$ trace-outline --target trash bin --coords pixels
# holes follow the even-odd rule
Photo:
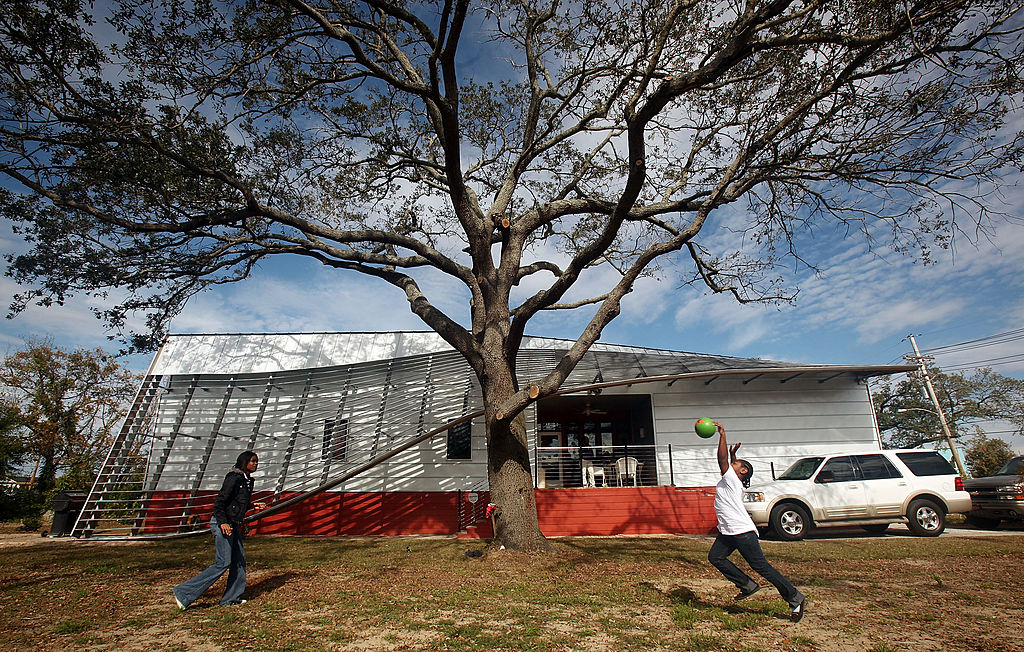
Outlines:
[[[55,495],[52,504],[54,514],[49,536],[62,536],[70,534],[81,511],[86,501],[86,493],[79,491],[61,491]]]

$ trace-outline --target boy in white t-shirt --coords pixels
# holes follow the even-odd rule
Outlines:
[[[740,442],[728,447],[724,427],[716,421],[719,436],[717,459],[723,476],[717,484],[714,505],[717,517],[719,534],[709,552],[708,559],[724,576],[735,584],[740,591],[734,599],[742,600],[756,593],[761,587],[727,558],[732,552],[738,550],[750,567],[775,587],[790,606],[793,622],[799,622],[805,611],[806,597],[766,560],[758,540],[757,529],[743,505],[743,489],[748,487],[753,471],[752,465],[745,460],[735,458]]]

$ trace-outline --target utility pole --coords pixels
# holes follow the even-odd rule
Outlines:
[[[967,474],[958,450],[955,444],[949,427],[940,403],[931,381],[925,361],[935,359],[931,356],[922,356],[913,334],[909,338],[914,350],[914,356],[905,356],[906,359],[916,362],[919,366],[921,375],[924,380],[927,394],[933,403],[947,442],[951,451],[954,462],[961,477],[966,478]]]

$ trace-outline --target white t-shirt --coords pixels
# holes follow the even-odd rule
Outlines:
[[[719,533],[726,535],[737,535],[752,531],[756,531],[756,527],[743,505],[742,499],[744,490],[742,483],[734,469],[730,466],[717,484],[714,505],[717,517]]]

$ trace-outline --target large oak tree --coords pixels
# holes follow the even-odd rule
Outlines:
[[[565,4],[552,0],[253,0],[123,0],[108,7],[83,0],[24,0],[0,15],[0,170],[6,177],[0,208],[32,246],[12,259],[9,273],[28,288],[13,306],[61,301],[72,292],[128,291],[101,314],[117,329],[133,311],[147,312],[151,332],[129,334],[135,347],[148,348],[188,298],[210,285],[243,280],[265,258],[285,253],[377,278],[404,291],[410,309],[465,357],[479,378],[485,406],[491,492],[502,511],[496,537],[509,548],[545,547],[537,523],[522,410],[555,390],[620,309],[621,300],[661,257],[690,265],[685,280],[749,301],[788,296],[772,266],[782,258],[814,258],[792,247],[798,232],[828,223],[924,259],[961,229],[988,228],[987,198],[1006,166],[1020,169],[1020,137],[1007,125],[1020,103],[1020,19],[1017,2],[952,0],[582,0]],[[589,321],[558,365],[542,378],[517,379],[514,364],[526,326],[540,311],[584,309]],[[469,296],[466,313],[447,314],[422,282],[427,267],[446,276]],[[715,249],[705,236],[722,233],[722,212],[740,216],[736,249]],[[589,297],[574,293],[581,279],[599,265],[615,271],[613,280]]]

